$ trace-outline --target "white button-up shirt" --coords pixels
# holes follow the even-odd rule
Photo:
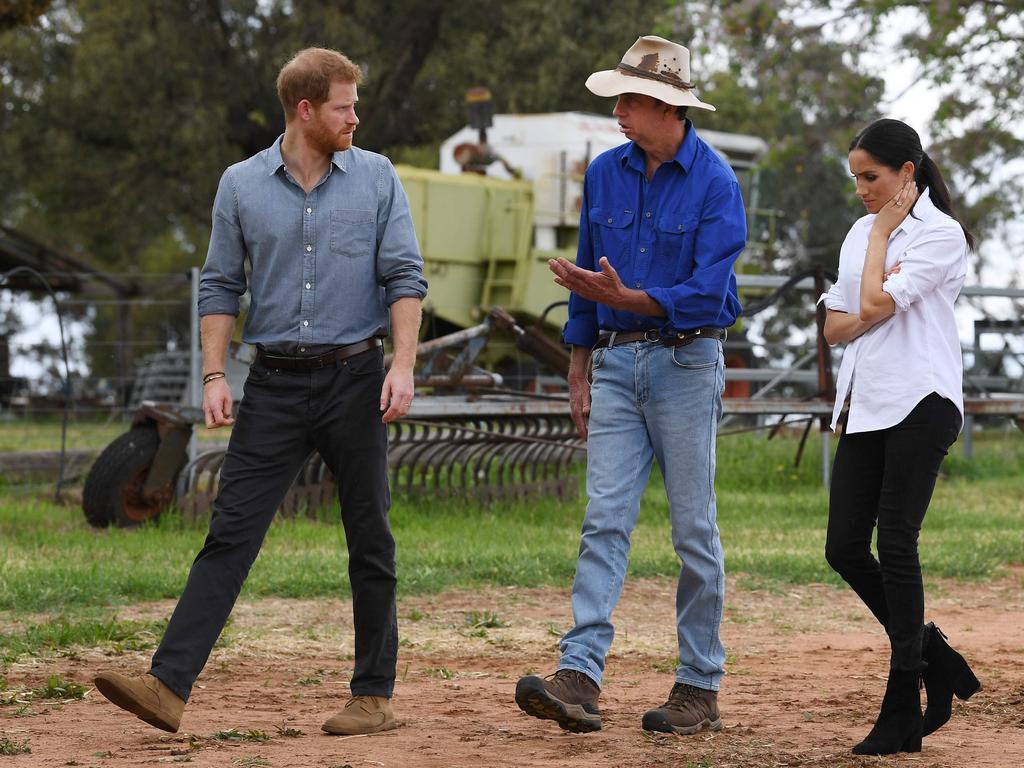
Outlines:
[[[832,422],[833,431],[848,395],[851,400],[846,431],[852,433],[884,429],[900,423],[924,397],[934,392],[956,404],[963,418],[962,358],[953,305],[963,285],[967,270],[967,245],[961,224],[935,207],[926,188],[910,214],[890,236],[885,261],[885,272],[899,264],[902,270],[885,281],[882,287],[894,300],[896,313],[847,344],[837,378],[837,390]],[[868,239],[876,215],[868,214],[854,224],[841,247],[838,280],[820,299],[829,309],[859,315],[861,280]]]

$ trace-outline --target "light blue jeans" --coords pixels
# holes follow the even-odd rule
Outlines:
[[[716,516],[714,485],[717,424],[721,418],[724,363],[720,341],[700,338],[683,347],[665,347],[659,343],[635,342],[593,351],[592,407],[589,424],[587,487],[589,501],[583,525],[572,599],[575,626],[562,638],[559,668],[581,671],[601,685],[606,655],[615,636],[611,616],[621,594],[628,563],[631,534],[638,518],[641,496],[649,478],[653,458],[657,460],[664,478],[670,510],[673,546],[682,563],[675,602],[679,656],[676,681],[717,691],[724,672],[725,651],[719,633],[725,590],[724,562]]]

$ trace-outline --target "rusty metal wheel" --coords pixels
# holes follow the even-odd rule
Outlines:
[[[142,488],[160,443],[160,437],[155,423],[138,424],[108,445],[95,461],[87,477],[83,491],[83,510],[88,523],[97,527],[105,527],[112,523],[120,527],[131,527],[157,518],[161,510],[171,499],[173,488],[162,489],[154,494],[144,494]]]

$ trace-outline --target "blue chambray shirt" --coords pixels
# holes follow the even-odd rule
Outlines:
[[[740,188],[731,167],[701,138],[687,119],[685,137],[672,161],[661,164],[650,183],[645,176],[645,153],[632,141],[600,154],[589,166],[585,176],[576,264],[582,268],[599,272],[598,260],[604,255],[628,288],[642,289],[664,309],[667,318],[662,319],[614,309],[570,293],[569,317],[562,334],[567,345],[593,346],[601,330],[624,332],[657,328],[665,335],[706,326],[727,328],[734,323],[741,310],[733,267],[746,242],[746,218]]]
[[[401,297],[425,297],[427,286],[407,198],[389,159],[355,147],[334,154],[326,174],[308,195],[289,174],[281,157],[281,136],[271,147],[229,168],[223,173],[214,203],[212,231],[207,259],[201,273],[198,304],[199,314],[239,315],[239,298],[249,287],[250,304],[243,331],[244,342],[304,351],[307,344],[314,348],[342,345],[389,333],[389,306]],[[246,275],[245,260],[251,262],[251,274]]]

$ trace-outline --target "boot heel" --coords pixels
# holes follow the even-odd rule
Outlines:
[[[981,689],[981,683],[965,661],[964,668],[958,676],[954,684],[953,689],[954,694],[961,700],[967,700]]]
[[[900,749],[901,752],[913,753],[917,753],[921,752],[922,746],[922,737],[920,731],[919,733],[909,736]]]

